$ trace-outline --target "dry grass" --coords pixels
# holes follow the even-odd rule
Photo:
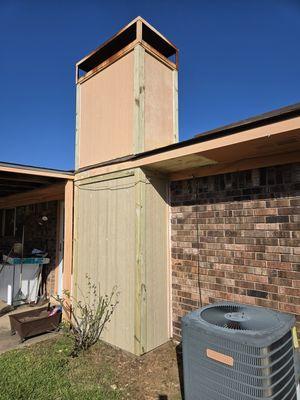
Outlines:
[[[72,347],[70,341],[63,336],[19,350],[10,351],[0,356],[0,400],[80,400],[117,400],[121,399],[142,400],[154,399],[167,400],[181,400],[178,372],[176,346],[170,342],[158,349],[141,357],[136,357],[106,344],[102,342],[98,343],[89,350],[76,358],[69,357],[69,353]]]

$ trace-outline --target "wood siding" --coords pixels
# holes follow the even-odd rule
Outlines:
[[[77,103],[77,113],[79,113],[77,123],[77,158],[78,167],[83,167],[133,153],[133,108],[134,100],[133,95],[134,91],[133,86],[133,51],[97,74],[80,84],[80,97],[78,91],[77,95],[81,98]]]
[[[139,355],[156,347],[167,341],[170,336],[168,326],[169,305],[168,300],[168,276],[167,223],[166,182],[156,177],[147,178],[139,168],[116,175],[102,176],[76,183],[75,196],[75,225],[74,230],[75,238],[74,261],[74,294],[79,298],[88,293],[85,277],[87,273],[94,283],[100,284],[102,293],[109,293],[115,285],[120,293],[118,307],[104,336],[104,340],[125,350]]]
[[[77,84],[76,100],[76,169],[94,165],[98,163],[138,153],[170,144],[178,141],[178,105],[177,70],[152,53],[145,44],[139,43],[127,53],[96,73],[79,80]]]
[[[146,324],[147,336],[147,344],[146,351],[149,351],[167,341],[169,337],[169,283],[168,252],[168,215],[167,192],[167,182],[157,177],[149,177],[150,183],[146,185],[145,214],[145,236],[146,278],[147,320]]]
[[[144,117],[144,151],[168,145],[177,141],[177,126],[173,126],[177,117],[177,109],[173,108],[174,95],[179,96],[174,91],[173,70],[145,51],[144,60],[144,76],[145,94]]]
[[[118,306],[104,335],[104,340],[128,351],[134,352],[134,287],[135,251],[134,234],[135,230],[134,187],[134,176],[126,176],[106,181],[95,181],[85,185],[81,185],[76,188],[76,204],[77,210],[75,222],[76,245],[75,266],[75,282],[74,293],[80,298],[83,292],[86,296],[88,292],[86,274],[91,278],[93,283],[99,284],[102,294],[109,294],[115,285],[120,293]]]

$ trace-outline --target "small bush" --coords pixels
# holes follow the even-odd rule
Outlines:
[[[85,351],[99,340],[105,327],[110,321],[112,315],[118,303],[118,298],[119,294],[115,286],[110,294],[101,295],[100,290],[100,285],[98,286],[91,282],[90,276],[86,275],[88,290],[86,295],[83,294],[79,287],[78,288],[82,296],[81,295],[82,300],[75,299],[68,291],[64,291],[64,297],[62,298],[56,297],[55,300],[59,302],[69,319],[63,322],[64,329],[73,341],[73,348],[71,355],[74,357],[78,356],[80,351]]]

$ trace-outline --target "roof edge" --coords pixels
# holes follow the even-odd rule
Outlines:
[[[74,174],[74,170],[62,170],[51,168],[44,167],[40,167],[22,164],[16,163],[6,162],[0,161],[0,170],[1,168],[2,167],[15,168],[16,170],[21,169],[31,171],[36,171],[48,173],[52,173],[64,175],[68,175],[73,176]]]
[[[295,103],[295,104],[253,117],[238,122],[201,133],[190,139],[151,150],[114,159],[95,164],[77,169],[74,173],[81,173],[92,169],[126,162],[136,160],[183,147],[223,137],[242,132],[246,130],[268,125],[274,123],[300,116],[300,103]]]
[[[283,107],[261,114],[241,120],[233,123],[200,133],[195,135],[194,138],[198,138],[206,135],[221,131],[237,129],[242,130],[265,125],[268,123],[276,122],[285,119],[287,119],[300,115],[300,101],[299,103],[295,103],[291,105]]]

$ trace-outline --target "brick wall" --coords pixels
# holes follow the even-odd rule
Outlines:
[[[50,259],[49,265],[44,265],[43,269],[42,282],[43,292],[49,295],[54,293],[55,283],[56,250],[57,232],[57,201],[50,201],[52,202],[39,203],[24,207],[19,208],[24,210],[26,216],[25,223],[25,247],[29,253],[33,248],[44,249],[48,252],[48,256]],[[48,216],[48,221],[40,225],[42,216]]]
[[[279,310],[296,314],[298,328],[300,328],[300,163],[290,165],[256,169],[247,171],[181,181],[171,183],[172,278],[173,318],[174,337],[180,339],[180,320],[183,315],[199,306],[218,301],[229,300],[269,307]]]

